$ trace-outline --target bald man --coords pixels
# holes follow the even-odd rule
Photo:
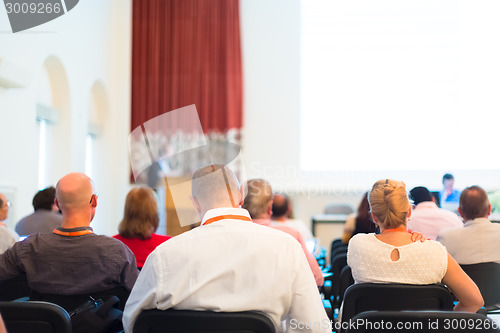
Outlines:
[[[486,191],[478,186],[470,186],[463,191],[460,196],[458,211],[464,222],[464,228],[451,228],[443,230],[438,234],[437,241],[441,242],[446,248],[449,254],[461,265],[465,265],[489,262],[495,262],[500,264],[500,242],[498,241],[500,237],[500,224],[491,222],[488,218],[491,213],[491,206]]]
[[[244,192],[233,172],[223,165],[210,165],[195,171],[192,180],[192,200],[202,222],[201,226],[177,236],[160,245],[149,256],[126,304],[123,319],[125,332],[132,332],[135,320],[143,309],[182,309],[232,312],[253,310],[264,313],[273,321],[277,332],[284,332],[281,321],[287,321],[286,332],[299,332],[331,333],[331,324],[327,317],[313,276],[309,268],[300,244],[286,233],[253,223],[248,212],[240,207],[243,203]],[[283,260],[283,253],[287,253],[287,260]]]
[[[10,202],[4,194],[0,193],[0,253],[2,253],[9,248],[14,245],[15,242],[19,240],[18,234],[9,228],[3,221],[7,219],[9,211],[10,206]]]
[[[94,234],[90,224],[94,217],[97,204],[97,196],[94,192],[91,179],[81,173],[70,173],[59,180],[56,187],[56,204],[62,212],[62,226],[55,229],[51,233],[31,235],[23,241],[17,243],[0,256],[0,282],[17,276],[26,273],[30,287],[38,293],[47,294],[67,295],[86,294],[103,291],[120,285],[130,291],[138,275],[135,258],[130,249],[121,242],[110,237]]]

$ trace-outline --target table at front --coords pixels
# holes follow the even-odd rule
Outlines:
[[[317,214],[312,217],[312,232],[314,236],[318,236],[316,234],[316,225],[319,224],[341,224],[345,223],[346,220],[348,215],[344,214]]]

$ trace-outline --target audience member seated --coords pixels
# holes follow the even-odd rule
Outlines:
[[[38,191],[34,197],[32,202],[35,212],[23,218],[16,224],[15,231],[20,235],[29,235],[39,233],[49,233],[62,224],[62,217],[55,203],[55,195],[56,189],[53,187],[49,187],[45,189]]]
[[[10,202],[4,194],[0,193],[0,253],[2,253],[12,246],[19,240],[19,236],[4,223],[2,221],[7,220],[10,206]]]
[[[149,256],[126,304],[123,319],[125,332],[132,333],[134,323],[140,312],[145,309],[207,310],[229,312],[253,310],[266,314],[273,322],[278,332],[282,332],[281,327],[282,321],[302,323],[321,323],[322,327],[316,327],[309,332],[331,333],[331,326],[323,306],[313,275],[309,269],[301,247],[293,238],[282,232],[252,223],[249,213],[239,207],[243,204],[244,192],[233,172],[224,165],[211,165],[195,171],[192,182],[192,199],[202,221],[201,226],[181,234],[158,246]],[[289,326],[287,332],[298,332]]]
[[[426,187],[419,186],[412,189],[409,193],[410,198],[413,202],[414,208],[412,211],[411,217],[408,221],[408,229],[421,233],[426,237],[432,240],[435,240],[439,232],[447,228],[453,228],[462,227],[463,225],[462,219],[454,213],[444,209],[438,208],[434,201],[434,197]]]
[[[453,188],[454,184],[454,176],[451,174],[447,173],[443,176],[442,180],[443,188],[440,192],[440,199],[442,206],[446,205],[446,203],[459,203],[460,191],[457,190]]]
[[[355,235],[359,233],[376,233],[376,226],[373,221],[370,214],[370,210],[368,200],[368,191],[363,196],[357,210],[357,214],[351,214],[347,219],[344,225],[344,229],[342,237],[342,243],[348,243],[351,238]]]
[[[160,235],[154,233],[158,227],[159,221],[158,208],[156,198],[153,190],[146,188],[134,188],[127,194],[124,210],[123,218],[118,228],[119,234],[113,237],[125,243],[132,251],[136,258],[138,268],[142,268],[149,254],[160,244],[172,237]]]
[[[97,195],[93,193],[93,188],[90,178],[81,173],[70,173],[59,180],[56,187],[56,204],[62,212],[63,219],[61,227],[56,228],[52,233],[30,235],[23,241],[17,243],[0,256],[0,282],[25,273],[31,288],[38,293],[47,294],[70,295],[83,294],[105,290],[120,286],[130,290],[138,276],[138,272],[134,255],[128,247],[118,240],[106,236],[94,234],[90,224],[94,217],[97,204]]]
[[[492,214],[493,214],[498,218],[496,219],[500,220],[500,190],[495,190],[497,191],[490,192],[488,196],[490,203],[492,206]]]
[[[273,199],[272,210],[271,223],[273,226],[277,226],[284,225],[298,230],[301,234],[304,240],[314,238],[311,231],[307,226],[302,220],[294,219],[290,218],[292,214],[292,204],[290,200],[287,195],[283,194],[274,194]]]
[[[446,251],[445,247],[436,241],[428,240],[413,242],[406,228],[407,219],[411,214],[411,208],[403,182],[386,179],[375,183],[369,195],[369,200],[373,221],[380,227],[381,234],[359,234],[350,239],[347,262],[351,268],[355,283],[397,283],[423,285],[444,282],[458,299],[454,311],[476,312],[484,304],[483,299],[476,284],[466,275],[457,263]]]
[[[248,192],[243,206],[249,212],[253,222],[264,226],[273,228],[289,234],[297,240],[301,245],[315,279],[318,286],[322,286],[324,282],[324,277],[316,259],[314,257],[308,250],[304,240],[300,232],[293,228],[283,225],[271,226],[271,219],[273,200],[272,186],[267,181],[260,179],[254,179],[247,182],[247,188]],[[284,258],[286,258],[286,253],[284,253]]]
[[[491,222],[487,219],[491,212],[491,206],[486,193],[480,186],[472,186],[465,189],[461,194],[458,211],[465,222],[463,228],[458,228],[443,230],[438,235],[437,240],[443,244],[451,255],[458,263],[463,265],[490,262],[500,263],[500,224]]]
[[[7,332],[4,321],[1,315],[0,316],[0,333],[7,333]]]

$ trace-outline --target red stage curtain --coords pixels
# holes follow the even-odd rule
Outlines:
[[[229,129],[240,129],[242,124],[242,72],[238,0],[133,0],[132,63],[132,113],[131,126],[132,130],[160,114],[195,103],[204,133],[214,132],[226,134]]]

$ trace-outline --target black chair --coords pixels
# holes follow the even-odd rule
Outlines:
[[[30,297],[31,289],[28,284],[27,278],[25,274],[24,274],[17,277],[4,281],[0,283],[0,301],[10,301],[21,298],[26,297]]]
[[[482,263],[466,265],[460,265],[462,268],[476,284],[480,290],[485,303],[484,306],[487,312],[494,311],[500,309],[500,264],[492,262],[487,263]]]
[[[346,265],[342,270],[340,275],[339,288],[339,303],[342,304],[344,297],[345,292],[349,286],[353,285],[354,284],[354,280],[352,275],[352,271],[350,267],[351,266]]]
[[[330,250],[332,250],[329,252],[332,252],[336,247],[341,245],[343,244],[341,238],[337,238],[332,241]]]
[[[345,292],[343,305],[342,320],[347,322],[359,313],[372,310],[385,311],[412,310],[453,310],[453,300],[451,292],[444,286],[439,284],[423,285],[393,284],[381,284],[364,283],[360,284],[352,284]]]
[[[126,302],[129,296],[130,292],[125,288],[121,286],[120,286],[102,291],[87,293],[89,294],[69,295],[60,295],[56,294],[40,293],[36,291],[32,291],[30,296],[30,300],[37,301],[41,301],[50,302],[58,305],[62,307],[67,311],[70,312],[87,301],[89,300],[89,296],[95,299],[101,299],[105,301],[113,296],[117,296],[120,301],[116,308],[123,311]]]
[[[343,253],[337,255],[334,259],[332,265],[332,274],[333,272],[332,279],[332,306],[337,309],[340,305],[340,279],[341,273],[343,268],[347,266],[347,253]]]
[[[330,265],[333,265],[333,261],[335,257],[341,254],[346,254],[348,249],[348,244],[342,244],[334,249],[331,254],[330,259]]]
[[[350,333],[393,332],[413,332],[421,333],[426,332],[439,333],[462,332],[499,332],[497,323],[493,320],[481,314],[447,311],[368,311],[359,314],[352,318],[353,325],[345,331]]]
[[[276,333],[274,324],[268,317],[261,313],[251,311],[241,312],[217,312],[207,311],[173,310],[154,310],[147,310],[140,313],[133,327],[133,333],[194,333],[198,332],[209,333]]]
[[[71,321],[67,312],[61,307],[55,304],[44,302],[0,302],[0,311],[6,326],[8,333],[72,333]]]

